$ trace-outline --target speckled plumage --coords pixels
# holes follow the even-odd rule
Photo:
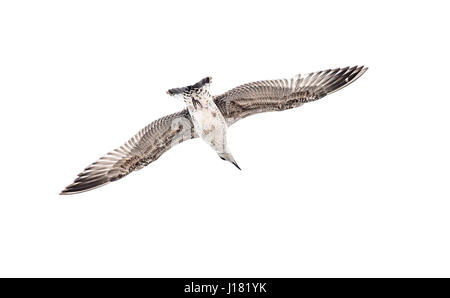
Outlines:
[[[225,93],[211,97],[228,126],[241,119],[257,113],[272,111],[280,111],[300,106],[305,103],[316,100],[341,89],[358,79],[368,68],[362,66],[354,66],[311,73],[304,76],[298,75],[290,79],[253,82],[239,86]],[[162,154],[175,145],[198,136],[188,107],[180,112],[165,116],[151,123],[120,147],[110,152],[92,164],[79,174],[75,181],[64,189],[60,194],[72,194],[87,191],[101,186],[113,181],[120,179],[133,171],[140,169],[159,158]],[[187,87],[171,89],[167,92],[172,95],[189,91],[183,88],[200,88],[205,84],[210,84],[210,78],[206,78],[197,84]]]
[[[212,81],[211,77],[207,77],[193,85],[180,88],[170,89],[167,93],[173,96],[181,98],[185,103],[194,126],[195,133],[209,145],[218,155],[221,159],[229,161],[239,169],[240,168],[232,155],[227,143],[227,122],[222,113],[214,101],[214,97],[209,93],[209,87]]]

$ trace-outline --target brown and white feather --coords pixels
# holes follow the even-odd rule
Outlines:
[[[193,125],[188,112],[185,110],[161,118],[153,122],[141,130],[134,136],[120,147],[110,152],[83,170],[71,185],[67,186],[60,194],[73,194],[93,189],[119,179],[127,175],[133,171],[140,169],[159,158],[163,153],[175,145],[181,142],[194,137]]]
[[[270,80],[253,82],[239,86],[221,95],[215,96],[215,101],[223,113],[229,125],[245,117],[258,113],[272,111],[279,111],[297,107],[307,102],[317,100],[327,95],[339,90],[355,81],[358,78],[368,69],[363,66],[350,67],[331,69],[303,75],[297,75],[290,79]]]
[[[368,68],[363,66],[350,67],[331,69],[303,75],[297,75],[290,79],[259,81],[239,86],[223,94],[214,97],[214,101],[229,125],[241,119],[257,113],[273,111],[280,111],[300,106],[305,103],[317,100],[341,89],[358,79]],[[72,194],[87,191],[101,186],[121,178],[136,170],[140,169],[159,158],[162,154],[178,143],[197,137],[189,112],[185,109],[180,112],[165,116],[151,123],[120,147],[110,152],[89,166],[82,172],[78,176],[73,183],[64,189],[60,194]]]

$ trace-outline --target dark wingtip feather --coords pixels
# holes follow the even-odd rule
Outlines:
[[[326,83],[325,87],[327,91],[327,95],[333,93],[347,86],[355,81],[367,71],[368,67],[362,66],[345,67],[339,70],[334,76],[334,78]]]
[[[60,195],[68,195],[75,194],[91,190],[97,188],[106,184],[110,182],[110,180],[106,177],[100,177],[100,178],[92,180],[88,180],[80,182],[75,182],[66,187],[63,191],[60,192]]]

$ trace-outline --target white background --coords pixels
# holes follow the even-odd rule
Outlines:
[[[450,276],[449,130],[450,126],[448,8],[445,1],[133,1],[2,1],[0,5],[0,104],[1,138],[0,240],[0,276],[60,277],[351,277]],[[180,144],[144,169],[99,189],[72,196],[57,195],[82,169],[107,152],[120,145],[149,122],[183,108],[183,104],[164,94],[167,89],[191,84],[208,75],[213,76],[212,92],[216,95],[240,84],[261,79],[276,79],[319,70],[358,64],[369,66],[368,72],[350,86],[321,100],[285,112],[260,114],[240,121],[229,129],[229,143],[242,171],[222,161],[199,139]]]

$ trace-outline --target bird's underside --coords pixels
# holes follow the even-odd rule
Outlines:
[[[322,71],[303,75],[298,75],[290,79],[259,81],[242,85],[220,95],[214,97],[214,101],[229,126],[239,120],[254,114],[272,111],[280,111],[297,107],[305,103],[317,100],[327,95],[339,90],[353,82],[368,69],[363,66],[355,66]],[[186,108],[177,113],[171,114],[154,121],[140,131],[123,145],[107,154],[86,168],[78,176],[75,181],[64,189],[60,194],[73,194],[90,190],[122,178],[133,171],[140,169],[159,158],[162,154],[175,145],[187,140],[197,137],[190,115]]]

